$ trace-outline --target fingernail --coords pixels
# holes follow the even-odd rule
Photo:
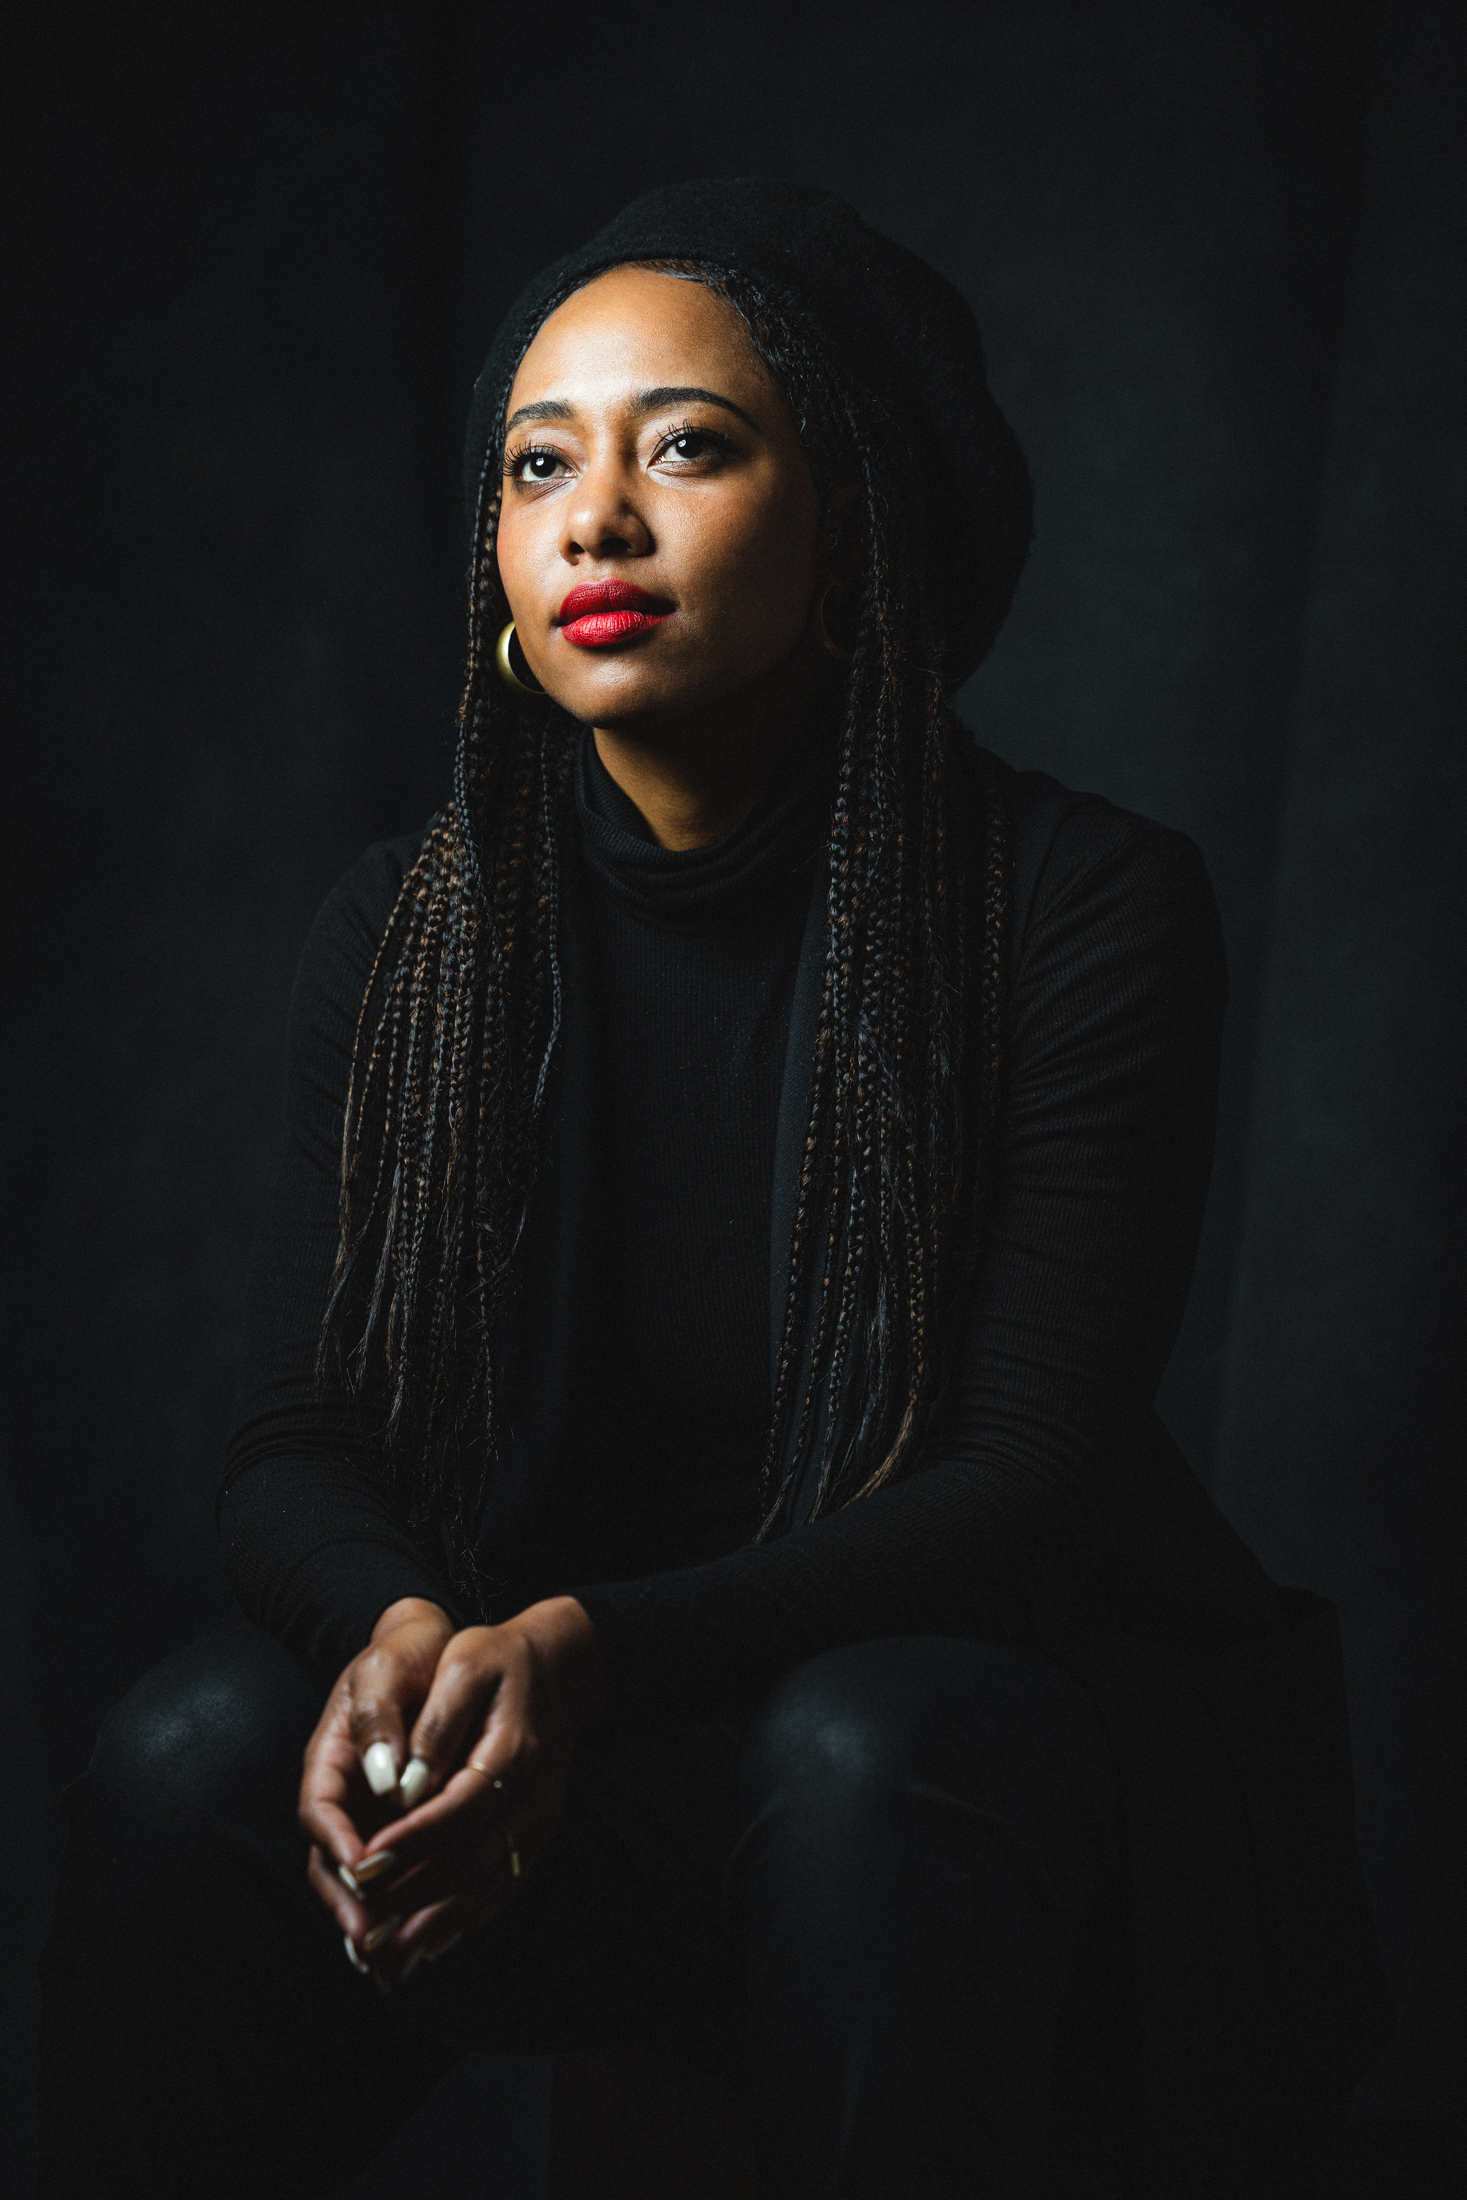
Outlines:
[[[364,1953],[370,1955],[383,1945],[396,1931],[403,1921],[401,1912],[396,1914],[374,1927],[364,1936],[361,1946]]]
[[[421,1943],[413,1949],[405,1960],[399,1972],[397,1984],[404,1984],[411,1976],[423,1957],[425,1951]]]
[[[370,1974],[371,1966],[359,1953],[350,1935],[343,1935],[343,1941],[346,1954],[353,1966],[359,1973]]]
[[[452,1950],[463,1937],[461,1931],[457,1930],[448,1937],[430,1949],[424,1949],[427,1959],[435,1962]]]
[[[390,1744],[380,1741],[369,1746],[363,1757],[363,1768],[370,1787],[375,1795],[384,1796],[397,1785],[397,1766],[394,1752]]]
[[[426,1761],[415,1755],[407,1765],[398,1784],[401,1799],[405,1808],[412,1809],[429,1783],[430,1769]]]
[[[396,1853],[390,1850],[372,1853],[360,1859],[355,1869],[355,1877],[358,1887],[368,1886],[384,1875],[390,1872],[397,1862]]]
[[[341,1862],[337,1867],[339,1879],[354,1896],[359,1895],[361,1890],[359,1881],[350,1867]]]

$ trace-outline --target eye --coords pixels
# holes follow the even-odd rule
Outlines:
[[[557,469],[564,469],[565,462],[558,452],[546,446],[529,446],[506,453],[505,472],[513,480],[527,484],[547,482],[555,478]]]
[[[699,464],[722,456],[730,447],[728,438],[711,429],[689,425],[673,431],[659,445],[653,462],[657,464],[671,463],[674,468]]]

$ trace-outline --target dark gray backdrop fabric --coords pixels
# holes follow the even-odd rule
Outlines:
[[[156,1657],[229,1611],[211,1521],[249,1247],[277,1153],[284,999],[315,904],[364,843],[420,821],[446,790],[463,592],[455,460],[470,383],[496,318],[530,272],[655,181],[699,173],[773,173],[833,187],[967,291],[1038,486],[1037,548],[1006,633],[962,702],[991,746],[1193,833],[1220,894],[1234,978],[1217,1172],[1195,1293],[1162,1403],[1196,1466],[1275,1572],[1338,1599],[1347,1639],[1364,1853],[1402,2023],[1360,2103],[1376,2115],[1467,2113],[1462,1452],[1464,768],[1467,14],[1456,6],[728,6],[679,18],[538,6],[54,15],[13,80],[19,387],[6,854],[6,1344],[0,1534],[10,1747],[3,1806],[20,1959],[4,1971],[0,2119],[27,2129],[32,1969],[59,1829],[54,1802],[108,1704]]]

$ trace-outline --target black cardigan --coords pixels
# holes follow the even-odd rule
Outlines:
[[[586,1451],[584,1282],[594,1237],[596,1044],[586,1020],[568,1017],[523,1324],[519,1401],[491,1488],[483,1552],[499,1616],[552,1589],[575,1589],[597,1625],[612,1699],[622,1684],[678,1696],[688,1707],[738,1712],[798,1659],[845,1641],[914,1630],[1050,1638],[1095,1606],[1184,1632],[1251,1625],[1269,1606],[1270,1586],[1156,1424],[1151,1405],[1185,1305],[1209,1178],[1226,971],[1216,908],[1199,852],[1186,838],[1035,774],[1011,774],[1016,864],[1004,1119],[991,1228],[950,1409],[923,1469],[875,1498],[765,1544],[632,1581],[584,1580],[589,1558],[567,1529],[569,1483]],[[311,1369],[336,1235],[341,1116],[360,994],[413,841],[371,848],[326,902],[307,943],[292,1003],[286,1158],[254,1259],[240,1397],[219,1514],[227,1562],[244,1610],[292,1647],[335,1671],[361,1647],[381,1609],[406,1594],[454,1604],[438,1554],[410,1534],[383,1495],[364,1445],[343,1440],[339,1400],[317,1398]],[[816,885],[796,982],[775,1156],[772,1257],[788,1243],[822,953]],[[574,890],[567,927],[567,995],[592,986]]]

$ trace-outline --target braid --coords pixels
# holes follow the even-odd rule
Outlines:
[[[937,653],[900,493],[903,441],[896,424],[836,365],[831,348],[800,305],[717,266],[650,262],[706,283],[735,306],[788,399],[822,499],[835,479],[854,482],[864,555],[831,811],[824,967],[763,1482],[764,1533],[786,1518],[808,1463],[816,1464],[818,1513],[889,1483],[913,1462],[938,1410],[981,1228],[999,1094],[1001,987],[1011,868],[1003,787],[942,698]],[[510,696],[494,672],[492,643],[506,611],[495,561],[502,456],[493,440],[480,477],[469,594],[468,656],[451,801],[430,826],[390,915],[361,1006],[343,1133],[339,1246],[317,1372],[336,1367],[370,1422],[389,1484],[410,1520],[447,1526],[459,1588],[476,1594],[475,1529],[500,1422],[500,1334],[539,1168],[548,1082],[561,1027],[560,873],[576,727],[550,701]]]

